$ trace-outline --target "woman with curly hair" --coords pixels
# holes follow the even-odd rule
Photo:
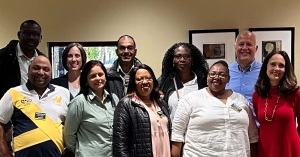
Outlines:
[[[297,79],[287,53],[284,51],[280,51],[276,52],[272,52],[267,55],[262,65],[258,79],[255,85],[255,91],[252,97],[253,106],[259,122],[260,124],[260,129],[258,145],[258,157],[300,157],[300,142],[299,137],[300,129],[296,127],[296,122],[300,123],[300,91],[297,85]]]
[[[171,121],[174,117],[175,113],[179,99],[188,93],[192,92],[207,86],[207,82],[208,64],[205,59],[203,55],[198,48],[191,44],[187,43],[176,43],[166,52],[162,62],[162,74],[158,80],[160,88],[164,94],[164,99],[168,104],[170,109],[170,113]]]
[[[149,66],[143,64],[134,68],[130,74],[130,77],[128,87],[127,94],[118,104],[114,113],[113,132],[113,156],[117,157],[170,157],[170,122],[168,106],[161,98],[162,93],[159,89],[157,80],[152,70]]]

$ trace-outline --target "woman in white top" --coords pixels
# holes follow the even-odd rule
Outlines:
[[[62,54],[62,62],[63,66],[68,72],[64,75],[59,77],[52,80],[51,81],[52,84],[55,84],[66,88],[69,89],[69,90],[71,94],[71,98],[75,97],[79,92],[80,90],[80,84],[79,82],[81,71],[86,62],[87,58],[86,52],[84,50],[82,45],[78,43],[70,43],[64,50]]]
[[[165,54],[162,64],[162,74],[158,80],[160,88],[164,94],[164,101],[168,103],[170,110],[170,114],[171,120],[173,120],[177,106],[178,100],[186,94],[197,90],[207,86],[206,80],[208,71],[208,64],[199,49],[193,45],[188,43],[176,43],[170,48],[168,50]]]
[[[208,87],[202,89],[188,94],[179,101],[177,110],[173,121],[171,141],[172,141],[172,157],[179,157],[183,142],[185,142],[183,149],[183,157],[199,156],[220,157],[251,157],[255,157],[258,138],[258,131],[251,111],[247,100],[241,95],[225,88],[230,78],[229,74],[228,65],[225,61],[218,61],[212,65],[209,71],[207,81]]]

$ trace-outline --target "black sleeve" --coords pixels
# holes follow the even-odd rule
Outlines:
[[[128,102],[126,104],[126,99],[128,100],[128,98],[124,98],[118,104],[114,113],[113,128],[113,157],[129,157],[129,137],[131,125],[129,108],[127,107],[129,106]]]

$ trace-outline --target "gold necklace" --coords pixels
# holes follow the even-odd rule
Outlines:
[[[276,108],[277,107],[280,96],[279,94],[278,94],[276,103],[274,108],[273,111],[271,119],[268,119],[267,115],[266,115],[268,103],[268,94],[267,96],[265,104],[265,111],[264,109],[265,120],[270,122],[271,121],[273,120],[274,115]]]

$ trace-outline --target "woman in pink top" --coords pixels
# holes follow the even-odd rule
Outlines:
[[[156,157],[171,157],[170,148],[170,126],[169,109],[166,103],[162,99],[162,93],[159,89],[157,80],[152,70],[149,66],[143,64],[135,68],[131,71],[127,94],[117,105],[114,116],[113,131],[113,156],[116,157],[147,157],[151,156]]]

